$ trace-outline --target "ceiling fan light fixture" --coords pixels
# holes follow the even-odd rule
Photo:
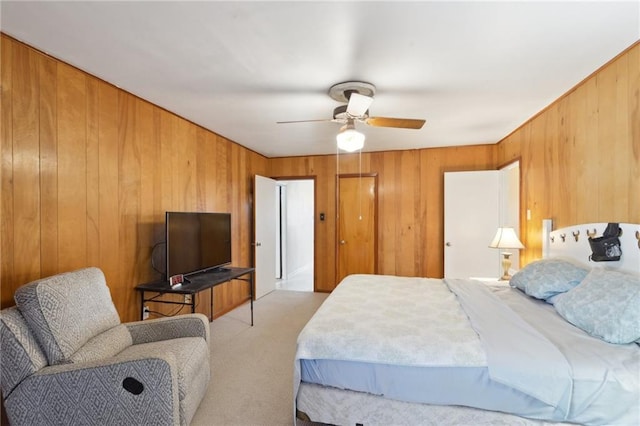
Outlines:
[[[359,150],[363,148],[365,139],[365,135],[356,130],[352,121],[341,128],[340,132],[336,135],[337,144],[338,148],[348,152],[353,152]]]

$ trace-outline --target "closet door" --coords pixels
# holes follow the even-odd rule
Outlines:
[[[343,278],[351,274],[376,274],[377,254],[377,177],[373,175],[362,176],[356,175],[340,175],[338,181],[337,256],[336,284],[340,282]]]
[[[500,250],[488,247],[499,227],[500,207],[500,171],[475,171],[471,172],[446,172],[444,178],[445,191],[444,208],[444,278],[492,278],[496,279],[501,276]]]

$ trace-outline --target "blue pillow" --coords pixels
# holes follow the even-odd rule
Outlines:
[[[589,273],[589,269],[567,260],[559,258],[549,258],[536,261],[529,264],[515,274],[510,280],[510,284],[523,291],[527,294],[538,299],[548,300],[554,296],[568,291],[577,286]]]
[[[578,286],[566,293],[557,297],[554,306],[558,313],[568,321],[593,336],[611,343],[622,344],[631,343],[640,339],[640,275],[599,268],[594,268]]]

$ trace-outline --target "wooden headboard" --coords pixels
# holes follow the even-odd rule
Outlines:
[[[553,230],[552,219],[544,219],[542,228],[543,258],[554,257],[572,258],[590,267],[603,267],[640,273],[640,224],[619,223],[622,232],[620,236],[622,255],[620,261],[598,262],[590,261],[591,249],[588,241],[589,235],[595,232],[596,236],[601,236],[608,223],[590,223],[571,226]]]

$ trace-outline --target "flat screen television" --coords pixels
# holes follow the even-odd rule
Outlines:
[[[166,212],[165,222],[166,230],[166,278],[179,274],[187,275],[218,268],[231,263],[232,250],[231,243],[231,215],[227,213],[181,212]]]

